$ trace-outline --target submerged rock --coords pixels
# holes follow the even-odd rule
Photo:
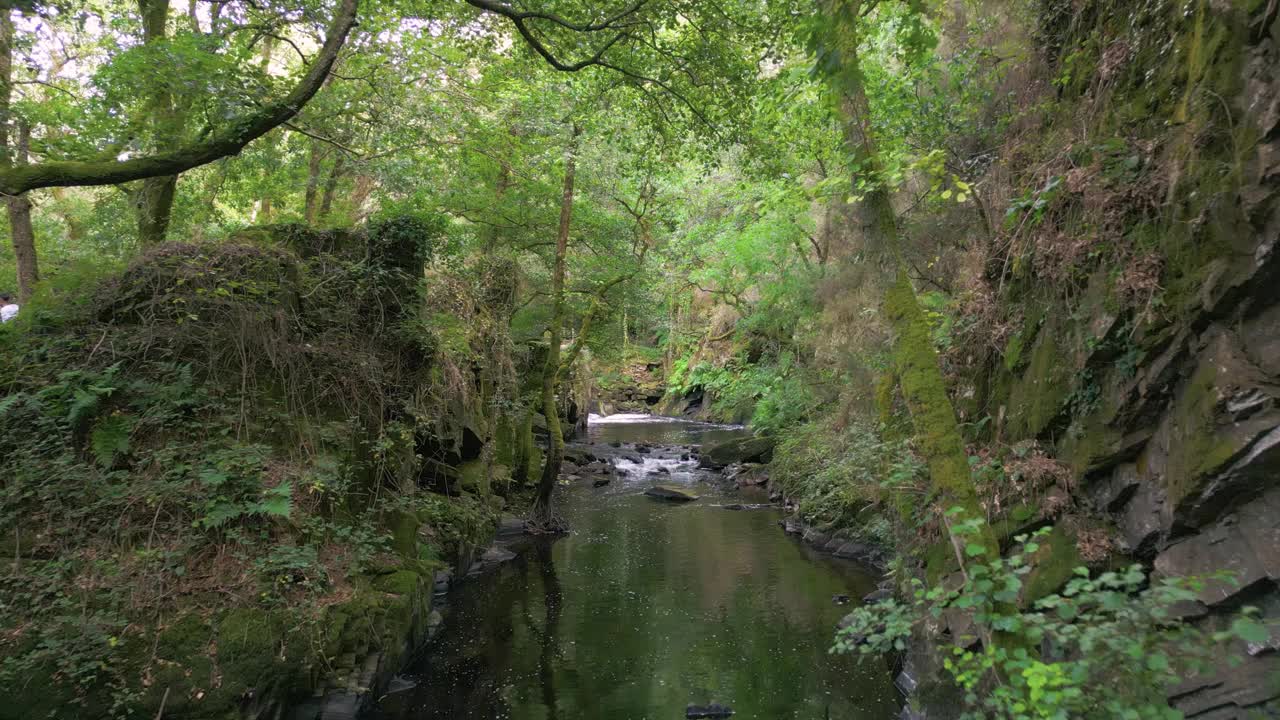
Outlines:
[[[482,562],[489,563],[500,563],[509,561],[516,558],[516,554],[501,547],[494,546],[487,549],[480,558]]]
[[[686,718],[722,718],[729,717],[735,713],[729,706],[714,703],[707,705],[699,705],[691,704],[686,707]]]
[[[610,484],[612,478],[608,477],[603,477],[597,479],[593,481],[593,488],[599,488]]]
[[[667,485],[656,485],[646,490],[644,494],[648,496],[663,500],[678,502],[687,502],[699,499],[699,496],[683,489]]]

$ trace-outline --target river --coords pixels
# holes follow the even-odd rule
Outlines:
[[[740,429],[641,416],[594,418],[583,441],[617,466],[618,478],[602,489],[582,480],[558,489],[558,502],[573,531],[566,538],[536,543],[515,560],[486,575],[457,584],[448,599],[448,611],[442,629],[404,678],[416,686],[384,698],[375,715],[380,720],[625,720],[685,718],[686,705],[716,702],[731,706],[737,719],[887,720],[897,714],[898,700],[883,662],[829,655],[835,625],[849,607],[836,604],[834,596],[860,597],[875,588],[875,579],[856,565],[812,550],[780,531],[778,509],[729,510],[723,506],[764,500],[706,482],[714,476],[680,457],[683,445],[734,436]],[[694,490],[701,499],[681,506],[642,495],[657,479]],[[651,455],[638,456],[629,448],[632,443],[660,444]]]

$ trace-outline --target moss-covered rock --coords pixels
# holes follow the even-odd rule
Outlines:
[[[1077,547],[1075,536],[1059,524],[1043,537],[1036,540],[1040,547],[1026,559],[1031,570],[1024,578],[1022,591],[1019,598],[1020,605],[1026,607],[1038,600],[1060,590],[1072,576],[1075,568],[1085,565]]]
[[[1033,347],[1025,370],[1012,384],[1009,391],[1008,431],[1011,439],[1035,438],[1058,416],[1071,391],[1071,370],[1063,360],[1063,353],[1058,344],[1053,326],[1041,330]]]
[[[422,590],[424,580],[419,573],[409,570],[400,570],[395,572],[377,577],[372,580],[372,586],[379,591],[399,595],[412,595]]]

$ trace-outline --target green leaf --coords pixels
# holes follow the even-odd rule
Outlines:
[[[98,422],[90,437],[90,446],[93,456],[101,466],[108,468],[115,463],[116,458],[128,452],[133,425],[133,421],[128,415],[111,415]]]
[[[1237,637],[1246,642],[1256,644],[1263,644],[1270,641],[1270,633],[1267,627],[1263,623],[1247,618],[1238,618],[1231,624],[1231,630]]]
[[[255,506],[256,511],[267,516],[287,518],[291,514],[292,505],[291,500],[292,486],[287,483],[283,483],[264,492],[264,500]]]

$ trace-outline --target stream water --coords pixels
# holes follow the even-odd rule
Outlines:
[[[680,460],[686,445],[733,436],[739,429],[640,416],[594,418],[583,441],[620,471],[611,484],[596,489],[588,479],[558,490],[558,503],[573,532],[553,542],[540,542],[494,572],[459,584],[450,594],[444,626],[405,678],[417,686],[384,698],[375,716],[381,720],[568,720],[685,718],[686,705],[717,702],[732,706],[736,719],[888,720],[898,711],[898,701],[883,662],[830,655],[834,626],[849,607],[837,605],[832,596],[860,597],[875,588],[875,579],[855,565],[811,550],[781,531],[775,509],[729,510],[725,504],[764,502],[741,491],[723,491],[706,481],[715,479],[692,460]],[[701,498],[679,506],[642,495],[655,482],[687,486]],[[640,456],[630,448],[633,443],[655,444],[654,452]]]

